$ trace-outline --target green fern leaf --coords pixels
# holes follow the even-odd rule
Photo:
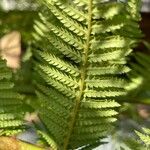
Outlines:
[[[58,18],[63,25],[64,23],[64,26],[73,32],[79,35],[80,36],[84,36],[86,34],[85,30],[87,30],[83,28],[79,23],[67,16],[67,14],[65,15],[66,14],[62,12],[66,9],[67,5],[66,7],[61,7],[64,9],[59,10],[59,9],[55,7],[54,2],[57,6],[58,5],[58,1],[57,0],[55,1],[56,0],[49,1],[45,0],[47,5],[48,2],[48,7],[51,11],[57,18],[57,20]],[[60,3],[59,6],[61,6],[63,5],[59,2]]]
[[[51,145],[51,147],[53,150],[57,150],[57,143],[56,145],[55,141],[51,140],[53,139],[49,137],[50,136],[45,133],[41,131],[38,131],[38,134],[49,144],[47,145]]]
[[[87,17],[88,19],[88,14],[86,14],[79,9],[75,9],[78,7],[75,8],[70,5],[69,4],[69,3],[64,5],[61,1],[56,1],[58,0],[54,1],[56,0],[53,1],[57,3],[55,4],[63,11],[73,19],[78,20],[78,21],[84,23],[82,24],[86,23]],[[76,4],[78,3],[76,2],[75,2]]]
[[[70,62],[67,63],[61,59],[57,58],[59,57],[54,57],[56,56],[49,53],[45,53],[39,52],[39,54],[45,61],[45,63],[48,62],[48,64],[53,66],[56,67],[62,71],[66,72],[67,73],[68,73],[73,76],[77,76],[79,75],[79,71],[78,71],[77,67],[76,67],[71,64],[68,63]]]
[[[37,108],[40,118],[46,127],[48,131],[47,135],[42,134],[49,144],[56,149],[66,150],[79,148],[84,149],[95,146],[100,143],[100,139],[108,135],[113,128],[112,123],[116,120],[115,116],[119,113],[113,109],[120,106],[115,100],[119,97],[127,94],[125,87],[128,82],[127,79],[123,78],[130,70],[126,65],[126,57],[131,53],[132,49],[136,44],[141,36],[137,22],[133,19],[138,12],[137,10],[133,17],[129,17],[129,3],[113,2],[107,2],[95,0],[75,0],[71,1],[67,0],[41,0],[41,2],[45,8],[39,15],[41,20],[35,22],[35,31],[33,35],[36,44],[34,49],[34,59],[35,73],[39,75],[39,80],[34,81],[37,88],[38,104]],[[134,29],[136,33],[132,36],[130,36]]]
[[[108,74],[112,75],[110,74],[121,74],[128,73],[130,70],[130,68],[126,66],[115,65],[109,66],[111,65],[107,66],[103,67],[105,66],[102,67],[89,67],[88,70],[87,74],[90,75],[94,76],[98,75],[102,75],[106,74],[110,75]]]
[[[78,7],[88,5],[88,1],[84,0],[74,0],[73,3],[76,4],[77,4],[77,6],[80,6]]]
[[[25,110],[23,107],[23,98],[21,95],[14,91],[14,85],[10,80],[12,79],[12,75],[11,70],[6,67],[6,63],[4,60],[0,60],[0,98],[0,128],[1,130],[0,135],[11,135],[16,134],[24,130],[25,126],[25,124],[23,120],[25,112]]]

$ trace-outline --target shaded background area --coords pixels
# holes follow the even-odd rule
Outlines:
[[[141,26],[142,30],[145,34],[145,39],[149,41],[150,41],[150,12],[144,13],[146,12],[142,12],[142,17]]]
[[[141,9],[142,13],[142,17],[141,26],[142,30],[145,34],[146,35],[145,38],[146,39],[149,41],[150,41],[150,0],[143,0],[142,7],[142,11]]]

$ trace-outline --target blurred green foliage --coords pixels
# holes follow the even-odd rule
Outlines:
[[[1,36],[10,32],[14,30],[16,30],[20,32],[22,36],[22,40],[23,40],[25,44],[26,42],[31,40],[31,33],[33,30],[33,23],[35,18],[36,20],[38,16],[36,11],[29,11],[25,10],[23,11],[16,10],[7,12],[0,11],[0,27],[2,32],[0,32],[0,36]]]
[[[13,77],[15,84],[15,88],[19,93],[28,95],[28,97],[27,101],[29,101],[30,98],[34,97],[34,93],[32,83],[31,85],[32,77],[32,64],[30,58],[32,55],[31,48],[32,40],[32,36],[34,21],[38,19],[38,9],[37,7],[38,3],[34,0],[15,0],[16,5],[14,8],[14,9],[7,11],[3,8],[2,7],[1,2],[3,1],[0,1],[0,37],[4,36],[4,35],[13,31],[19,31],[21,35],[22,56],[21,61],[21,67],[17,70],[14,72]],[[36,5],[36,7],[33,6]]]
[[[4,6],[4,2],[8,4],[7,5],[11,5],[11,3],[9,4],[9,2],[5,1],[1,1],[0,4],[0,28],[1,32],[0,33],[0,37],[1,37],[6,34],[10,32],[15,30],[20,32],[22,37],[22,42],[25,47],[28,47],[28,43],[31,43],[32,37],[31,38],[31,33],[33,30],[33,24],[35,19],[38,19],[38,3],[34,0],[12,0],[15,5],[13,6],[15,7],[10,9],[12,10],[6,10]]]

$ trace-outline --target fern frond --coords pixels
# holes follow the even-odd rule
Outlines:
[[[131,67],[133,71],[130,72],[129,77],[131,81],[131,83],[125,88],[130,91],[128,97],[135,97],[133,98],[137,100],[137,102],[142,103],[149,104],[149,96],[148,92],[150,88],[149,82],[150,80],[149,76],[150,72],[149,68],[150,64],[150,58],[149,54],[150,53],[146,54],[139,52],[135,52],[132,58],[133,58],[134,61],[130,63]]]
[[[116,80],[115,78],[109,79],[111,78],[107,79],[108,78],[100,80],[96,79],[86,80],[87,86],[87,87],[92,88],[124,88],[124,86],[128,83],[123,80],[119,80],[118,77]]]
[[[138,136],[141,140],[143,142],[144,142],[145,145],[150,148],[150,129],[146,128],[142,128],[142,129],[144,133],[144,134],[137,131],[135,131]]]
[[[3,89],[7,90],[8,89],[12,88],[14,85],[15,84],[7,82],[4,82],[0,83],[0,90]]]
[[[125,95],[127,92],[125,87],[128,82],[128,80],[124,78],[130,70],[126,65],[126,57],[131,53],[132,49],[138,41],[141,35],[137,23],[129,14],[127,10],[128,6],[126,2],[107,2],[95,0],[75,0],[71,1],[67,0],[41,0],[41,2],[45,7],[45,11],[43,11],[39,14],[40,20],[35,22],[34,40],[37,41],[37,45],[35,45],[34,56],[35,73],[39,75],[39,80],[34,81],[37,88],[38,104],[37,108],[40,118],[48,130],[48,134],[52,141],[55,141],[57,149],[65,150],[70,149],[75,149],[81,147],[87,148],[96,145],[100,143],[100,139],[106,136],[113,129],[112,124],[116,119],[115,117],[118,113],[113,109],[120,106],[115,100],[119,97]],[[135,29],[136,31],[135,35],[130,37],[130,33]],[[122,15],[124,19],[120,19]],[[52,143],[51,142],[48,144],[53,145]],[[43,39],[45,40],[45,46]]]
[[[142,129],[144,132],[145,133],[148,135],[150,135],[150,129],[148,128],[142,128]]]
[[[101,90],[97,91],[99,90],[94,90],[90,89],[92,90],[85,90],[85,97],[92,98],[105,98],[109,97],[107,98],[122,96],[120,95],[125,95],[126,93],[127,92],[123,91],[117,90],[119,91],[115,90],[117,91],[110,90],[106,91],[108,90],[100,91]]]
[[[45,0],[47,4],[48,3],[49,4],[48,7],[51,11],[57,18],[58,19],[59,19],[62,24],[65,24],[63,25],[74,33],[80,36],[84,36],[86,33],[86,29],[84,29],[84,27],[80,24],[74,20],[67,16],[68,15],[64,13],[63,10],[65,10],[65,8],[68,6],[64,7],[61,8],[64,8],[60,10],[53,5],[54,2],[57,6],[59,1],[59,6],[61,6],[61,5],[60,1],[56,0],[52,1],[54,0],[50,1],[52,2]]]
[[[25,124],[23,120],[25,112],[25,108],[23,108],[23,96],[14,91],[14,84],[11,82],[12,76],[11,70],[6,67],[6,63],[4,60],[0,60],[0,69],[1,67],[0,74],[0,129],[2,130],[0,134],[3,135],[9,135],[18,133],[22,130],[24,130]]]
[[[72,6],[68,4],[65,4],[64,6],[64,2],[62,3],[61,1],[55,0],[53,1],[57,3],[55,4],[63,11],[73,19],[74,19],[80,22],[85,23],[86,23],[87,17],[88,19],[88,14],[86,14],[79,9],[76,8],[78,7],[75,8]],[[76,1],[75,3],[77,3]]]
[[[119,14],[121,15],[116,15],[115,17],[107,19],[108,20],[102,20],[98,22],[95,22],[93,26],[93,33],[97,34],[100,33],[105,33],[112,32],[114,33],[118,31],[123,28],[128,28],[132,26],[137,27],[135,26],[139,26],[138,23],[136,23],[132,21],[131,20],[127,22],[125,21],[127,18],[126,14]],[[140,32],[139,29],[138,32]],[[135,30],[134,33],[135,35]]]
[[[95,1],[96,4],[97,2],[97,7],[94,7],[93,11],[94,19],[99,19],[103,18],[107,20],[107,19],[111,19],[115,16],[121,13],[121,14],[126,12],[122,11],[124,8],[125,10],[125,5],[122,3],[113,2],[105,3],[100,3],[99,1]]]
[[[125,144],[131,149],[129,150],[148,150],[148,149],[136,140],[131,138],[125,140]]]
[[[117,65],[111,65],[113,66],[99,67],[89,67],[88,70],[87,74],[90,75],[94,76],[98,75],[111,74],[109,75],[114,74],[123,74],[128,72],[132,69],[128,68],[130,67]]]
[[[143,133],[139,132],[140,131],[135,131],[135,132],[137,135],[139,139],[137,140],[130,138],[132,139],[129,139],[125,140],[125,143],[129,146],[131,150],[135,150],[133,149],[138,150],[149,150],[150,146],[150,129],[146,128],[142,128]]]
[[[57,70],[53,69],[54,68],[49,68],[49,66],[39,66],[40,69],[49,77],[58,81],[59,82],[60,82],[65,85],[69,87],[74,89],[78,87],[77,82],[70,77],[64,74],[63,74]]]
[[[50,42],[52,42],[55,47],[56,48],[65,55],[73,60],[78,63],[79,62],[81,62],[81,56],[80,52],[77,51],[69,45],[68,45],[62,40],[58,37],[52,34],[50,34],[52,35],[47,37]],[[40,34],[42,33],[39,33],[38,28],[37,30],[39,24],[37,21],[36,24],[35,29],[38,34]],[[37,34],[35,35],[34,33],[34,37],[36,36],[37,38]],[[43,32],[45,32],[44,30]]]
[[[42,13],[40,16],[43,22],[48,25],[48,26],[53,33],[63,40],[71,45],[72,45],[78,50],[82,50],[84,45],[84,44],[81,39],[77,36],[73,36],[75,35],[71,32],[70,32],[64,28],[63,28],[56,26],[55,26],[51,23],[46,21],[46,17],[45,19],[43,15],[42,17]]]
[[[75,66],[74,66],[68,62],[69,63],[67,63],[61,59],[52,54],[45,52],[39,52],[39,55],[46,61],[44,62],[48,62],[48,64],[56,67],[62,71],[63,71],[70,74],[70,75],[77,76],[79,75],[79,72],[77,67]]]
[[[122,58],[122,56],[124,56],[128,55],[131,51],[132,50],[128,50],[124,51],[126,50],[122,50],[118,49],[120,50],[114,50],[114,49],[107,52],[107,50],[105,53],[97,54],[98,53],[94,54],[91,54],[89,60],[91,62],[100,62],[113,60],[117,59],[115,60]]]
[[[53,150],[57,150],[57,143],[56,145],[55,141],[51,140],[53,139],[49,137],[50,136],[45,133],[41,131],[38,131],[38,133],[42,138],[43,139],[49,144],[47,145],[50,145]]]
[[[101,41],[97,40],[94,39],[92,42],[92,49],[99,49],[114,48],[126,48],[131,47],[129,46],[133,43],[131,39],[125,38],[118,36],[110,36],[108,37],[103,39],[102,37]]]
[[[65,85],[62,84],[56,80],[55,80],[52,78],[47,77],[47,75],[43,74],[39,69],[38,72],[44,79],[45,81],[46,79],[46,82],[50,85],[54,87],[59,91],[63,93],[65,95],[71,98],[75,97],[75,91]]]
[[[128,0],[127,5],[127,9],[129,13],[129,14],[132,18],[134,20],[138,21],[142,18],[141,17],[138,12],[140,11],[141,7],[141,1],[139,0]]]
[[[40,91],[41,92],[48,97],[52,97],[55,101],[56,102],[57,102],[61,105],[63,106],[61,107],[68,108],[66,110],[70,109],[72,107],[72,103],[74,103],[70,100],[69,102],[68,100],[65,96],[60,93],[56,92],[58,91],[54,89],[49,87],[49,88],[39,84],[36,84],[36,86],[39,92]],[[51,92],[49,92],[50,89]],[[59,101],[62,100],[61,102]]]
[[[9,130],[8,128],[6,132],[6,130],[2,130],[0,131],[0,135],[10,136],[15,135],[16,135],[23,132],[24,131],[26,130],[24,129],[11,129]]]
[[[80,6],[78,7],[88,5],[88,1],[84,0],[74,0],[73,3],[76,4],[77,4],[77,6]]]

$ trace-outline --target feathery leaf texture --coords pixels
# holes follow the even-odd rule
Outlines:
[[[38,131],[39,136],[43,139],[45,140],[48,145],[51,145],[51,147],[53,150],[57,150],[57,143],[56,145],[55,141],[51,140],[53,139],[49,137],[50,136],[45,133],[41,131]]]
[[[113,128],[112,123],[116,120],[115,117],[117,113],[115,109],[120,106],[114,99],[126,94],[125,86],[128,82],[128,80],[124,78],[130,70],[126,65],[126,57],[131,53],[132,49],[136,44],[141,36],[138,23],[139,18],[136,17],[139,15],[138,7],[132,5],[137,1],[135,0],[130,0],[127,2],[107,2],[96,0],[75,0],[71,1],[67,0],[39,0],[43,5],[44,10],[39,13],[40,20],[36,21],[34,27],[35,31],[33,35],[35,43],[34,58],[34,65],[35,73],[39,75],[39,80],[36,80],[37,94],[39,104],[37,108],[39,113],[39,116],[45,125],[47,127],[50,139],[45,134],[41,133],[42,135],[47,141],[55,149],[65,150],[78,148],[83,146],[84,149],[95,146],[100,143],[100,139],[108,135],[108,134]]]
[[[131,66],[136,73],[141,75],[141,76],[147,80],[150,80],[149,75],[150,71],[149,68],[150,62],[150,58],[149,54],[145,54],[140,52],[137,52],[137,54],[136,52],[134,56],[136,63],[131,63]]]
[[[19,94],[13,90],[14,83],[13,85],[12,81],[11,83],[12,73],[10,69],[6,67],[6,61],[2,60],[0,60],[0,135],[13,135],[19,133],[24,130],[24,126],[23,117],[25,112],[23,110],[23,97]]]
[[[144,133],[140,133],[139,131],[135,131],[138,136],[145,145],[150,148],[150,129],[146,128],[142,128],[142,129]]]
[[[135,132],[138,137],[138,140],[137,138],[129,137],[131,138],[126,138],[124,139],[124,143],[128,146],[130,150],[149,150],[150,148],[150,129],[148,128],[142,128],[142,130],[140,133],[139,131],[135,131]]]
[[[130,62],[131,67],[132,71],[130,72],[129,77],[131,81],[131,82],[126,88],[129,92],[129,97],[134,97],[135,100],[136,98],[139,102],[147,104],[150,104],[149,99],[149,95],[147,94],[150,88],[149,81],[150,83],[150,75],[149,77],[150,71],[149,67],[150,65],[150,55],[148,50],[146,54],[139,52],[135,52],[132,58],[134,61]]]

